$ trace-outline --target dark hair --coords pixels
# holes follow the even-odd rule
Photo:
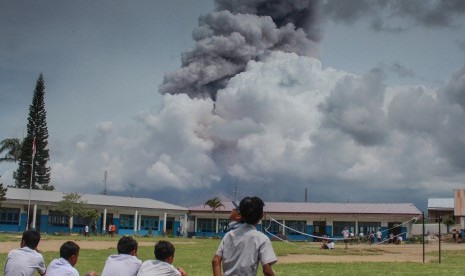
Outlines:
[[[241,216],[244,221],[249,224],[256,224],[263,216],[263,208],[265,204],[264,203],[259,197],[246,197],[241,200],[239,207]]]
[[[66,241],[68,242],[63,243],[61,247],[60,248],[60,257],[65,259],[68,260],[74,255],[78,255],[79,253],[80,248],[75,242],[71,241]]]
[[[38,245],[41,238],[40,234],[38,231],[34,230],[27,230],[23,232],[22,236],[22,240],[26,246],[32,249],[36,249]]]
[[[122,236],[118,242],[117,247],[118,254],[130,254],[133,250],[137,251],[138,245],[137,241],[130,236]]]
[[[168,241],[160,240],[155,244],[154,251],[155,257],[157,260],[164,261],[168,258],[174,256],[175,250],[173,244]]]

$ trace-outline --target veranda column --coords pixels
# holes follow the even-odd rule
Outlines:
[[[105,234],[106,230],[106,220],[107,214],[107,210],[105,207],[103,215],[102,234]]]
[[[184,216],[183,234],[183,237],[187,237],[188,227],[188,216],[186,213]]]
[[[285,233],[286,227],[285,228],[286,222],[286,220],[283,220],[282,224],[284,225],[280,227],[282,227],[282,233],[281,233],[283,237],[285,237]]]
[[[140,214],[139,213],[138,224],[138,231],[140,231],[141,227],[141,219],[142,215]]]
[[[33,214],[32,225],[31,224],[32,229],[35,229],[36,227],[36,220],[37,208],[37,204],[34,204]]]
[[[138,222],[138,212],[136,209],[134,217],[134,225],[133,227],[134,233],[137,233],[138,226],[137,228]]]
[[[166,233],[167,219],[167,213],[164,213],[164,220],[163,231],[164,235],[168,234]]]

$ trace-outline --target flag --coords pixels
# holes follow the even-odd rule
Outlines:
[[[32,157],[34,157],[36,153],[36,139],[34,136],[33,140],[32,149]]]

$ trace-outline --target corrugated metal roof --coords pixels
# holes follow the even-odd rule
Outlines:
[[[92,205],[103,206],[133,207],[140,208],[171,210],[187,211],[188,209],[184,207],[148,198],[143,198],[127,197],[106,195],[84,194],[80,194],[82,195],[81,199]],[[64,199],[63,198],[64,192],[37,190],[31,190],[31,201],[52,202],[58,202]],[[8,188],[6,195],[7,200],[29,200],[29,189]]]
[[[294,202],[265,202],[265,206],[264,211],[271,213],[318,213],[331,214],[329,213],[338,214],[398,214],[421,215],[421,211],[411,203],[308,203],[300,202],[302,203]],[[197,212],[202,211],[212,212],[210,206],[198,205],[189,208],[189,211]],[[224,207],[220,207],[216,212],[229,212],[232,210],[233,206],[231,202],[223,202]]]
[[[453,210],[454,208],[454,198],[428,198],[428,204],[427,208],[430,209],[448,209]]]

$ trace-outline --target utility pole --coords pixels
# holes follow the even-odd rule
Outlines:
[[[104,188],[103,195],[107,195],[107,184],[106,186],[107,182],[107,178],[108,172],[106,171],[104,171],[104,180],[103,178],[104,184]]]
[[[307,202],[307,188],[305,188],[305,202]]]

